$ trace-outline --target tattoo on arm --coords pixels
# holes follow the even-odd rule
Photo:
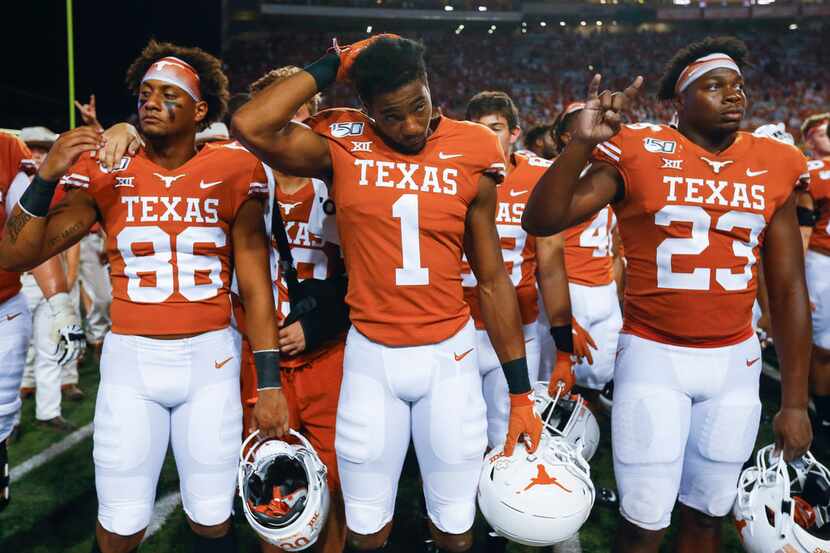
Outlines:
[[[9,240],[12,245],[14,245],[26,224],[34,217],[21,209],[17,214],[11,216],[7,223],[7,228],[9,236]]]
[[[64,229],[61,233],[54,237],[50,239],[47,243],[47,249],[50,250],[56,245],[61,243],[66,240],[80,231],[83,227],[82,223],[77,222]]]

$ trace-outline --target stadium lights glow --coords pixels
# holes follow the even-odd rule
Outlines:
[[[452,11],[454,10],[453,6],[449,5],[445,5],[444,7],[444,11]]]
[[[692,0],[673,0],[673,3],[676,5],[690,5],[691,1]]]
[[[373,28],[370,24],[366,29],[366,33],[370,33],[372,32],[372,28]]]
[[[527,33],[527,29],[526,28],[522,28],[522,33],[525,34]]]
[[[489,29],[488,32],[488,34],[493,34],[494,32],[494,30],[493,29]]]
[[[602,26],[603,24],[604,23],[600,20],[597,20],[596,23],[597,26]]]
[[[617,25],[617,21],[615,20],[613,20],[611,24],[613,25],[611,26],[615,26]]]
[[[547,23],[545,21],[541,21],[540,24],[541,27],[546,27]]]
[[[564,27],[565,25],[566,27],[566,22],[564,21],[560,21],[560,26]]]
[[[760,5],[767,5],[771,4],[775,2],[775,0],[757,0],[757,4]]]
[[[492,26],[491,24],[490,30],[491,30],[495,31],[497,27],[496,26],[494,23]]]
[[[795,23],[793,23],[788,26],[789,30],[796,30],[798,29],[798,25]]]
[[[584,21],[580,21],[580,26],[586,26],[587,24],[587,22],[583,20]]]
[[[522,23],[522,27],[526,27],[527,25],[527,23],[523,21]]]
[[[487,7],[485,6],[478,6],[478,11],[483,12],[487,11]]]

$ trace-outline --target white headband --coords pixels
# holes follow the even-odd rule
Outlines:
[[[711,70],[722,68],[730,69],[741,75],[741,71],[736,63],[729,55],[722,53],[713,53],[698,59],[688,65],[681,73],[675,86],[675,95],[679,94],[683,92],[695,81]]]
[[[197,102],[201,100],[200,81],[199,76],[195,69],[185,61],[173,56],[167,56],[153,63],[142,78],[142,83],[151,79],[160,81],[177,86],[183,90]]]

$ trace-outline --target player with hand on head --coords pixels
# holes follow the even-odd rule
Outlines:
[[[801,131],[805,146],[813,156],[808,165],[810,177],[808,189],[799,195],[798,220],[802,227],[810,230],[807,239],[807,251],[805,255],[805,269],[812,312],[813,333],[810,381],[819,432],[830,436],[830,283],[827,278],[830,265],[830,138],[828,134],[829,112],[809,116],[802,125]]]
[[[147,146],[133,157],[120,157],[125,149],[136,147],[137,131],[125,123],[112,130],[98,161],[90,155],[103,146],[100,131],[85,126],[63,134],[52,147],[36,178],[14,207],[0,243],[0,267],[24,271],[79,241],[96,221],[106,230],[113,292],[112,330],[106,337],[100,364],[101,380],[95,410],[94,457],[99,508],[95,550],[107,553],[136,551],[150,521],[159,474],[169,443],[175,453],[184,510],[194,535],[192,548],[201,553],[236,551],[231,516],[242,430],[242,417],[239,393],[239,345],[236,333],[229,327],[231,316],[229,290],[234,266],[242,294],[248,303],[249,338],[255,351],[261,393],[253,418],[263,435],[281,435],[287,428],[287,409],[279,387],[276,321],[268,267],[267,238],[262,224],[265,175],[258,160],[236,143],[195,152],[195,132],[222,117],[228,95],[227,82],[219,60],[202,50],[151,41],[127,71],[127,84],[138,97],[138,118]],[[59,178],[66,190],[63,200],[49,209]]]
[[[781,407],[773,424],[778,449],[788,461],[806,452],[812,437],[807,413],[810,321],[794,192],[806,170],[806,161],[798,149],[775,140],[738,131],[747,105],[741,68],[747,57],[746,45],[730,36],[696,42],[679,51],[668,64],[660,84],[659,98],[672,100],[678,113],[678,127],[646,124],[622,125],[622,113],[637,96],[644,80],[640,76],[623,92],[600,91],[600,75],[593,77],[585,107],[575,121],[572,140],[535,188],[522,221],[528,232],[545,235],[562,231],[613,204],[627,258],[624,322],[616,361],[612,436],[615,475],[620,493],[620,510],[624,520],[616,531],[615,552],[658,551],[676,500],[680,501],[678,551],[720,551],[721,520],[733,506],[739,472],[753,449],[761,412],[759,397],[760,348],[751,325],[751,311],[757,288],[756,260],[761,256],[774,262],[764,264],[776,344],[782,369]]]
[[[432,535],[440,550],[462,552],[472,547],[476,486],[486,442],[485,408],[476,361],[475,333],[461,285],[461,252],[466,252],[479,286],[482,317],[503,368],[511,395],[507,445],[511,452],[519,436],[527,433],[536,449],[542,424],[532,405],[519,308],[504,263],[495,226],[496,184],[503,178],[505,163],[496,135],[482,126],[434,116],[421,43],[381,34],[345,48],[339,47],[302,71],[265,89],[237,112],[232,122],[234,133],[272,168],[293,175],[329,179],[337,214],[337,224],[349,279],[347,301],[353,326],[347,338],[336,431],[336,451],[346,509],[347,550],[373,551],[387,549],[399,476],[411,436],[417,452]],[[290,121],[298,108],[336,80],[354,82],[366,112],[341,109],[323,111],[308,121],[312,129]]]

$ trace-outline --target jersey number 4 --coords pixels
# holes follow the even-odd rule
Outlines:
[[[222,264],[218,257],[194,253],[194,246],[211,244],[219,249],[226,245],[226,235],[223,229],[216,227],[188,227],[173,238],[158,226],[125,227],[117,236],[117,245],[125,263],[124,272],[128,279],[127,293],[131,301],[145,303],[161,303],[170,298],[177,287],[180,294],[189,301],[203,301],[216,296],[223,283],[221,277]],[[141,244],[151,244],[153,254],[136,255],[134,247]],[[176,264],[172,264],[172,254],[176,251]],[[197,284],[197,274],[200,280]]]
[[[668,227],[676,222],[692,223],[691,236],[687,238],[667,238],[656,248],[657,288],[693,290],[709,290],[712,269],[701,267],[688,272],[679,273],[672,270],[672,255],[700,255],[709,247],[712,218],[701,206],[667,205],[655,214],[655,224]],[[731,268],[714,268],[715,279],[726,291],[746,290],[752,278],[752,268],[756,260],[754,250],[759,241],[759,236],[766,224],[764,217],[760,214],[734,211],[729,211],[720,216],[715,225],[715,229],[725,234],[737,228],[749,230],[748,241],[733,240],[730,255],[746,258],[746,263],[740,273],[734,273]]]

